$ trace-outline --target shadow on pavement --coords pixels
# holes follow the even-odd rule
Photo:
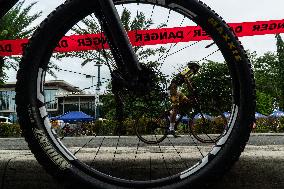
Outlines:
[[[208,186],[208,188],[213,189],[221,188],[236,189],[284,189],[284,157],[280,159],[279,158],[255,157],[254,158],[245,156],[240,159],[229,173],[226,174],[225,177]],[[47,174],[36,161],[31,153],[27,153],[10,159],[0,159],[0,189],[39,189],[37,188],[46,189],[61,189],[62,187],[53,180],[52,177]]]

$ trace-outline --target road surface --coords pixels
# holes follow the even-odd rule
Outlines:
[[[235,165],[231,171],[213,185],[209,185],[208,188],[213,189],[221,188],[236,189],[284,189],[284,134],[253,134],[246,148],[239,161]],[[35,189],[39,188],[44,189],[61,189],[61,186],[56,183],[38,164],[31,153],[28,148],[23,138],[17,139],[0,139],[0,189]],[[80,146],[85,143],[86,139],[84,138],[66,138],[66,144],[70,146]],[[128,137],[126,141],[128,145],[135,147],[137,143],[136,139],[133,137]],[[109,142],[109,148],[115,143],[113,140],[118,140],[114,137],[110,137]],[[179,144],[183,144],[183,136],[176,141]],[[126,151],[129,148],[125,148]]]

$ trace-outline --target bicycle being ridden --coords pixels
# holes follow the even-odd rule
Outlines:
[[[204,103],[201,105],[198,94],[192,83],[192,77],[197,74],[200,67],[198,63],[190,62],[181,72],[175,75],[170,84],[169,88],[169,93],[170,107],[161,113],[153,117],[148,117],[148,121],[142,125],[138,123],[136,125],[136,133],[139,139],[145,143],[150,144],[157,144],[163,142],[168,135],[172,135],[176,138],[181,136],[176,134],[176,130],[181,130],[184,135],[191,135],[198,141],[202,143],[215,143],[220,139],[222,132],[228,123],[226,118],[216,105],[216,103],[205,103],[210,108],[206,107],[207,111],[203,108]],[[189,94],[185,95],[180,89],[184,90]],[[143,112],[141,119],[145,119]],[[214,128],[218,130],[213,133]],[[210,116],[205,114],[207,113],[212,115]],[[182,120],[186,117],[186,121]],[[214,136],[210,135],[214,134]]]
[[[172,104],[172,108],[170,112],[170,120],[169,133],[173,135],[175,137],[177,137],[176,132],[175,134],[176,120],[177,114],[179,113],[182,115],[184,115],[192,109],[193,105],[194,104],[196,100],[194,96],[190,96],[188,97],[178,90],[178,86],[180,86],[185,83],[187,85],[191,85],[191,77],[197,73],[200,67],[198,64],[194,63],[189,63],[186,68],[185,70],[175,76],[171,82],[171,83],[169,87],[170,95],[170,99]]]

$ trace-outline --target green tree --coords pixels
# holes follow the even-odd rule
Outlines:
[[[107,49],[102,50],[92,51],[69,52],[65,53],[60,53],[56,54],[56,58],[60,60],[67,57],[76,58],[80,58],[82,67],[88,64],[103,64],[109,66],[110,69],[117,69],[113,58],[111,52]],[[145,30],[150,28],[154,24],[151,19],[146,18],[145,14],[142,12],[138,12],[133,16],[130,11],[124,8],[120,17],[123,25],[126,31]],[[159,66],[160,64],[156,61],[149,61],[150,57],[155,55],[164,53],[167,50],[163,47],[155,48],[149,48],[142,46],[137,46],[133,48],[138,58],[139,62],[150,67],[160,73],[156,76],[160,78],[159,82],[163,76],[161,72],[159,72]],[[80,23],[75,25],[71,30],[76,34],[82,34],[86,35],[91,34],[96,34],[103,33],[99,23],[96,19],[92,17],[88,18],[83,19]],[[100,101],[103,105],[100,108],[100,113],[102,117],[109,118],[114,117],[115,111],[116,106],[115,105],[114,95],[112,93],[108,93],[100,96]],[[137,104],[138,110],[143,104],[140,99],[133,100],[124,93],[123,96],[126,101],[124,104],[126,105],[124,114],[128,116],[132,116],[135,112],[134,108]],[[107,41],[102,34],[101,39],[103,44]],[[157,27],[163,27],[166,25],[162,23]],[[111,86],[109,83],[108,88],[110,92],[111,90]],[[101,47],[104,48],[104,46]]]
[[[278,76],[279,94],[279,108],[280,110],[284,110],[284,43],[279,33],[278,35],[277,33],[276,37],[277,55],[277,62]]]
[[[216,62],[208,60],[207,62],[203,62],[201,67],[197,75],[193,79],[193,86],[196,91],[197,98],[202,109],[203,113],[217,113],[219,114],[230,110],[231,106],[232,94],[231,81],[229,72],[226,64],[224,63]],[[168,106],[168,104],[161,104],[166,102],[161,100],[161,94],[156,94],[151,96],[151,101],[148,101],[148,103],[144,103],[140,101],[142,99],[135,99],[129,107],[125,108],[130,110],[127,114],[135,116],[135,112],[143,111],[147,114],[148,113],[160,115],[161,109],[165,110],[163,106],[164,105]],[[114,113],[114,111],[105,111],[109,108],[114,108],[115,104],[110,95],[107,95],[101,98],[104,105],[104,112]],[[186,86],[182,86],[182,92],[190,96],[192,91],[188,91]],[[149,111],[145,111],[148,107]],[[135,103],[135,105],[132,104]],[[137,108],[137,110],[134,109]]]
[[[31,14],[31,10],[36,3],[36,2],[30,4],[25,7],[24,6],[25,1],[20,1],[1,19],[0,20],[0,40],[17,39],[25,38],[29,38],[35,29],[35,27],[31,27],[31,25],[35,20],[41,16],[42,12],[32,13]],[[20,56],[13,56],[9,57],[0,57],[0,81],[3,83],[7,77],[4,70],[12,68],[16,70],[18,68],[18,64],[20,60]]]
[[[57,54],[55,58],[60,59],[68,57],[75,57],[83,59],[83,62],[81,62],[81,66],[84,66],[89,63],[98,64],[103,64],[111,66],[114,69],[116,69],[116,65],[114,64],[114,60],[110,51],[105,49],[104,51],[100,50],[94,51],[90,51],[70,52]],[[133,17],[130,11],[124,8],[120,17],[123,25],[126,31],[137,30],[145,30],[150,28],[153,24],[152,20],[146,18],[144,12],[139,12]],[[103,32],[98,21],[92,17],[93,18],[87,18],[83,19],[81,23],[76,25],[72,29],[72,31],[77,34],[98,34]],[[158,48],[149,48],[138,46],[133,48],[138,58],[141,63],[148,58],[159,53],[164,53],[166,49],[162,47]],[[104,46],[106,39],[101,35],[103,43],[102,48],[106,48]],[[162,27],[166,25],[161,24],[157,27]]]
[[[256,97],[258,99],[257,103],[265,103],[263,104],[257,104],[257,110],[261,113],[270,113],[274,108],[278,108],[282,110],[284,109],[284,81],[283,83],[284,77],[284,44],[282,39],[280,35],[276,35],[276,40],[277,52],[268,52],[263,55],[258,57],[255,52],[251,54],[251,61],[253,65],[254,73],[255,77],[257,94],[261,96]],[[270,112],[264,111],[264,107],[265,105],[267,110],[271,110]],[[269,99],[268,101],[264,101],[259,99]],[[273,100],[273,103],[269,102],[270,100]]]
[[[232,97],[231,81],[228,69],[226,64],[212,61],[208,60],[208,61],[201,64],[202,65],[200,69],[198,74],[193,78],[193,84],[196,89],[196,92],[198,96],[199,102],[204,112],[211,113],[214,109],[220,113],[230,110]]]
[[[256,83],[256,87],[258,91],[268,94],[269,94],[276,99],[279,93],[278,84],[279,83],[278,79],[279,77],[278,72],[277,57],[276,53],[268,52],[263,55],[258,57],[254,54],[254,58],[251,59],[253,64],[254,71]]]
[[[263,92],[260,92],[258,89],[256,92],[256,111],[260,113],[265,115],[269,115],[273,110],[274,109],[273,106],[275,100],[274,99],[271,95]]]
[[[278,86],[279,82],[278,78],[279,78],[277,61],[277,57],[276,53],[268,52],[263,55],[258,57],[254,52],[251,59],[253,66],[254,71],[257,95],[257,106],[256,111],[257,111],[263,114],[270,114],[271,112],[272,111],[268,112],[268,110],[273,110],[277,105],[279,93],[279,88]],[[271,104],[270,100],[272,100]]]

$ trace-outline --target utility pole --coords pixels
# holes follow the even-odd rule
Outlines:
[[[91,94],[95,94],[95,91],[93,91],[94,83],[94,77],[96,76],[90,75],[86,75],[86,78],[91,78],[91,87],[88,89],[91,89],[90,93],[91,91]],[[94,114],[94,115],[96,119],[96,96],[94,100],[95,104],[95,109],[94,109],[93,108],[93,100],[91,103],[91,108],[92,112],[94,110]]]
[[[284,63],[284,42],[280,35],[281,34],[277,34],[276,37],[277,43],[276,41],[277,48],[278,66],[278,70],[279,92],[279,110],[283,111],[284,109],[284,81],[283,83],[284,75],[284,67],[283,69]]]
[[[100,75],[101,69],[100,69],[102,65],[102,64],[96,63],[95,66],[97,66],[98,70],[97,68],[98,72],[98,76],[97,79],[98,77],[97,81],[96,92],[95,97],[96,95],[95,104],[96,112],[95,117],[98,118],[100,117],[99,106],[99,98],[100,88],[102,84],[101,83],[101,79],[100,81],[101,77]]]

